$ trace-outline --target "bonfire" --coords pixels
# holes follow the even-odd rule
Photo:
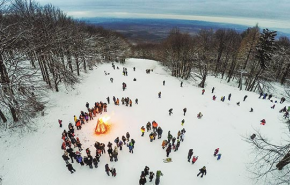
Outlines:
[[[96,128],[95,129],[95,133],[98,134],[104,134],[108,131],[109,127],[108,120],[111,118],[107,117],[102,117],[104,118],[99,118],[97,122]]]

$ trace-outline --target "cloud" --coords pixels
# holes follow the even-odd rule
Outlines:
[[[87,17],[126,17],[130,18],[131,17],[138,16],[141,18],[163,18],[169,18],[193,20],[202,20],[215,22],[219,21],[229,23],[234,23],[253,26],[257,23],[262,26],[267,27],[273,27],[290,28],[289,22],[290,16],[289,9],[290,11],[290,5],[289,0],[224,0],[220,1],[216,0],[76,0],[72,1],[66,0],[58,1],[60,0],[39,0],[38,2],[43,5],[49,3],[57,7],[58,7],[69,15],[76,18]]]

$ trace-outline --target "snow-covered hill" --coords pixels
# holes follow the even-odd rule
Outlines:
[[[38,131],[20,135],[12,135],[2,132],[0,143],[1,156],[0,161],[0,175],[3,185],[78,185],[82,184],[131,185],[138,184],[141,172],[147,165],[155,174],[158,169],[165,175],[161,177],[161,185],[167,185],[180,184],[184,185],[197,184],[211,185],[215,184],[232,185],[247,185],[254,184],[254,180],[250,179],[251,175],[247,170],[246,164],[252,161],[250,147],[242,138],[249,137],[255,129],[259,130],[274,142],[279,142],[287,126],[282,122],[281,115],[277,112],[287,103],[276,105],[275,109],[271,109],[272,103],[268,100],[258,99],[259,95],[234,88],[226,84],[218,78],[208,77],[204,95],[202,95],[202,89],[195,86],[190,82],[184,81],[183,87],[180,87],[180,80],[170,76],[157,61],[137,59],[128,59],[125,65],[116,64],[120,69],[115,71],[110,64],[103,64],[90,73],[85,75],[79,84],[69,92],[50,93],[50,106],[46,109],[45,116],[37,119],[39,127]],[[76,130],[76,136],[80,138],[84,148],[90,148],[94,157],[95,151],[93,144],[97,141],[107,144],[109,140],[113,142],[116,137],[124,135],[129,132],[136,142],[133,154],[129,153],[128,147],[124,147],[119,153],[119,162],[110,162],[108,154],[103,154],[98,168],[91,169],[87,166],[82,166],[76,162],[72,163],[77,172],[72,174],[68,171],[62,158],[61,144],[62,144],[61,134],[67,127],[69,122],[73,122],[73,115],[79,115],[81,110],[86,110],[85,103],[89,102],[91,106],[96,102],[101,101],[106,102],[107,96],[116,98],[129,97],[133,100],[133,107],[118,106],[109,103],[107,114],[110,118],[111,126],[109,133],[100,136],[93,133],[97,120],[96,118],[83,126],[82,130]],[[162,140],[167,138],[168,130],[174,137],[181,128],[186,128],[185,140],[181,144],[179,150],[170,154],[174,161],[170,163],[163,163],[166,153],[161,146]],[[164,129],[162,139],[157,139],[152,142],[149,141],[149,132],[142,138],[140,128],[153,119]],[[106,163],[116,168],[117,172],[117,177],[107,176],[104,167]],[[199,158],[195,164],[187,163],[188,150],[192,149]],[[207,175],[203,178],[195,176],[203,166],[207,166]],[[220,148],[221,160],[217,161],[213,154],[215,148]],[[128,67],[128,76],[122,76],[122,67]],[[196,118],[197,112],[202,112],[204,116],[201,120]],[[260,119],[266,119],[267,122],[265,126],[260,125]],[[63,119],[63,128],[59,128],[58,119]],[[127,89],[122,92],[122,82],[127,83]],[[154,69],[149,75],[145,73],[145,69]],[[173,107],[173,115],[169,116],[167,111]],[[225,102],[220,101],[220,96],[226,96]],[[134,104],[135,98],[139,98],[139,105]],[[231,101],[227,100],[228,93],[232,94]],[[183,110],[186,106],[187,114],[183,117]],[[154,184],[149,179],[147,175],[147,184]],[[185,125],[181,126],[181,119],[185,119]],[[213,95],[217,96],[216,102],[211,99]],[[158,98],[158,91],[162,92],[162,97]],[[248,95],[247,100],[243,101],[244,95]],[[167,81],[166,86],[162,85],[163,80]],[[211,92],[212,87],[216,87],[214,93]],[[254,113],[248,112],[252,106]],[[111,78],[115,79],[113,83],[109,82]],[[240,107],[235,103],[240,101]],[[111,74],[106,76],[104,71]],[[137,71],[132,71],[135,66]],[[85,155],[84,149],[81,155]],[[138,81],[133,81],[134,77]]]

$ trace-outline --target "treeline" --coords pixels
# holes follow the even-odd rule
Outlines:
[[[201,79],[199,84],[200,88],[205,86],[206,78],[209,73],[217,77],[227,80],[227,82],[236,81],[238,87],[242,88],[248,91],[267,91],[270,86],[270,82],[276,81],[285,84],[290,76],[290,42],[288,38],[282,37],[276,40],[276,31],[271,31],[267,29],[260,31],[259,26],[246,29],[243,34],[231,29],[219,29],[215,31],[211,30],[200,30],[196,35],[192,36],[186,33],[182,33],[177,29],[173,29],[165,41],[159,44],[140,44],[133,47],[132,50],[133,57],[138,57],[152,59],[160,61],[169,68],[173,76],[187,79],[198,76]]]
[[[85,72],[92,69],[98,63],[102,62],[115,61],[124,62],[130,51],[129,44],[120,34],[99,28],[74,20],[66,15],[61,11],[51,5],[41,6],[34,2],[22,0],[15,0],[8,3],[4,1],[0,1],[0,98],[0,123],[2,122],[6,128],[26,125],[35,114],[43,110],[45,106],[44,94],[46,89],[52,89],[59,92],[59,86],[62,82],[65,86],[71,86],[79,81],[79,76],[81,71]]]

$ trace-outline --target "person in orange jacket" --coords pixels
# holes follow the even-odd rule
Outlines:
[[[77,120],[76,123],[77,130],[81,130],[81,124],[80,120]]]
[[[129,104],[131,108],[132,106],[132,100],[130,98]]]
[[[158,125],[154,120],[152,123],[153,131],[156,131],[158,126]]]

